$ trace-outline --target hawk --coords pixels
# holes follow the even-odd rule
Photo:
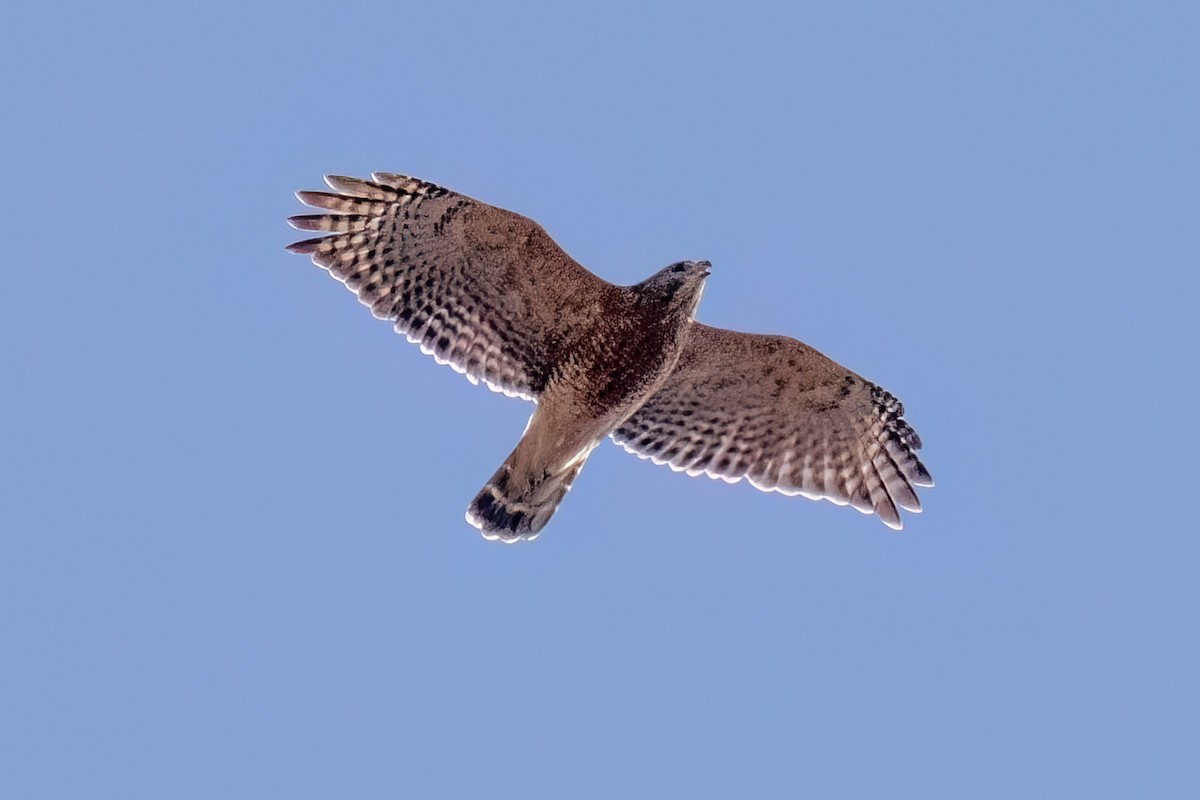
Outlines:
[[[290,217],[291,227],[324,234],[289,246],[291,252],[304,254],[355,293],[359,301],[434,358],[493,390],[534,401],[537,405],[515,449],[469,505],[465,518],[488,538],[510,542],[533,539],[549,521],[594,448],[607,436],[637,456],[694,476],[703,474],[733,483],[745,478],[758,489],[848,504],[898,530],[902,526],[899,510],[921,511],[914,487],[934,485],[916,452],[922,445],[896,397],[793,338],[728,331],[696,322],[694,316],[711,265],[706,261],[680,261],[629,287],[605,282],[573,260],[532,220],[419,179],[391,173],[373,173],[371,180],[329,175],[324,180],[333,191],[299,191],[300,202],[326,212]]]

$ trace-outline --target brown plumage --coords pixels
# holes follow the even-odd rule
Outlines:
[[[692,474],[705,473],[734,483],[744,477],[760,489],[827,499],[873,513],[892,528],[902,527],[897,509],[921,510],[913,487],[933,484],[915,453],[921,444],[894,397],[792,338],[731,332],[702,325],[692,319],[710,268],[708,262],[678,262],[630,288],[607,283],[573,261],[534,221],[414,178],[377,172],[371,181],[335,176],[325,178],[334,192],[298,192],[301,202],[333,213],[290,217],[292,227],[330,234],[290,245],[291,252],[305,253],[357,295],[360,301],[439,361],[496,390],[539,403],[517,447],[470,504],[466,518],[487,537],[510,541],[534,538],[551,517],[594,447],[607,435],[635,454]]]

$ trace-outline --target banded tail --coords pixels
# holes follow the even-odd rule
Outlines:
[[[589,448],[554,473],[544,469],[530,471],[521,469],[518,459],[520,452],[519,447],[498,470],[473,500],[466,513],[466,521],[480,530],[485,538],[510,543],[534,539],[550,519],[577,477],[590,452]]]

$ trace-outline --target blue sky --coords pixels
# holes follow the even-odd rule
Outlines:
[[[6,272],[0,299],[0,403],[0,795],[37,798],[612,797],[616,796],[897,798],[1192,797],[1200,786],[1200,717],[1194,412],[1200,215],[1200,13],[1189,3],[458,3],[241,3],[229,8],[122,3],[14,6],[0,38]],[[462,510],[515,444],[531,407],[471,385],[390,332],[318,269],[284,251],[296,188],[318,188],[323,172],[364,175],[374,170],[414,173],[538,219],[570,254],[607,279],[630,284],[683,257],[713,261],[701,321],[798,337],[902,397],[938,485],[900,535],[850,510],[681,476],[602,445],[540,540],[515,548],[482,541]]]

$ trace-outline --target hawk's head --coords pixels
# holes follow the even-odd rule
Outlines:
[[[705,281],[711,270],[711,264],[707,261],[681,261],[666,267],[633,287],[641,302],[650,303],[666,306],[669,312],[681,313],[691,318],[694,314],[701,297]]]

